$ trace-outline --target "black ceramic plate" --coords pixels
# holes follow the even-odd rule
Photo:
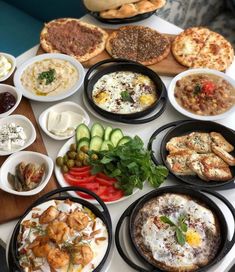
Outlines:
[[[97,113],[101,115],[107,119],[112,120],[123,123],[137,124],[150,122],[160,116],[164,111],[166,106],[167,98],[166,88],[164,84],[158,75],[150,69],[138,63],[121,59],[109,59],[100,62],[91,67],[88,71],[85,77],[84,82],[84,94],[86,99],[89,104]],[[130,71],[140,73],[145,75],[149,77],[155,83],[158,100],[149,107],[143,111],[129,114],[119,114],[106,111],[102,109],[94,103],[92,96],[92,92],[95,84],[103,75],[115,72],[118,71]],[[156,111],[155,114],[149,117],[147,116],[154,111]]]
[[[141,14],[139,14],[135,16],[127,18],[119,19],[120,18],[112,19],[108,19],[100,17],[99,12],[93,12],[89,11],[90,15],[97,19],[98,21],[109,24],[124,24],[137,22],[148,18],[153,15],[156,11],[157,10],[149,12],[148,12]]]
[[[20,229],[20,225],[22,221],[25,217],[32,209],[32,208],[50,200],[63,200],[70,199],[71,201],[79,203],[88,208],[98,217],[103,221],[107,228],[108,232],[108,246],[105,254],[103,258],[97,267],[92,272],[98,272],[102,271],[102,267],[103,267],[109,255],[112,243],[112,224],[110,215],[108,210],[105,204],[97,195],[90,191],[86,189],[78,187],[65,187],[63,188],[57,189],[46,194],[41,197],[34,202],[26,211],[21,217],[15,227],[10,241],[9,248],[8,256],[9,272],[21,272],[23,271],[20,266],[18,260],[19,259],[18,252],[18,244],[17,239]],[[64,194],[64,193],[70,191],[79,191],[91,195],[100,205],[102,209],[101,211],[98,207],[83,199],[79,198],[72,197]]]
[[[227,206],[231,213],[235,222],[235,212],[234,208],[230,202],[224,197],[216,192],[206,189],[196,189],[191,186],[169,186],[158,189],[152,191],[139,199],[130,205],[124,212],[118,222],[115,233],[115,242],[119,253],[126,263],[133,268],[138,271],[145,272],[149,272],[154,271],[159,272],[163,271],[148,261],[145,256],[143,252],[140,251],[138,247],[135,243],[133,228],[135,219],[137,214],[144,204],[153,198],[161,195],[165,193],[175,193],[189,195],[194,199],[205,205],[212,211],[217,215],[220,226],[221,232],[221,243],[217,254],[214,259],[207,265],[197,270],[197,272],[208,271],[208,269],[220,261],[230,250],[233,246],[235,241],[235,232],[233,232],[233,236],[230,240],[229,237],[228,226],[222,211],[216,203],[203,193],[211,195],[220,200]],[[144,267],[140,267],[134,260],[130,259],[129,254],[125,253],[123,249],[123,244],[121,243],[120,234],[124,220],[125,218],[129,218],[128,223],[128,232],[126,235],[131,238],[131,248],[136,257],[137,260],[140,260],[145,263]]]
[[[178,122],[174,122],[161,127],[154,132],[150,139],[149,143],[148,148],[153,151],[152,158],[155,164],[159,164],[158,160],[156,157],[156,151],[154,147],[154,142],[157,141],[157,136],[166,129],[171,128],[171,129],[167,131],[161,142],[160,153],[163,163],[167,166],[166,162],[166,158],[169,153],[166,149],[166,144],[171,138],[188,134],[192,132],[212,132],[212,131],[221,133],[228,142],[235,146],[235,132],[232,130],[224,126],[214,122],[208,121],[180,121]],[[204,181],[197,176],[185,175],[176,175],[168,168],[171,174],[177,178],[178,180],[183,182],[197,187],[212,188],[218,187],[218,189],[228,189],[235,188],[234,179],[235,181],[235,167],[230,167],[232,174],[233,178],[229,180],[224,182],[214,181]],[[231,152],[234,157],[235,151]]]

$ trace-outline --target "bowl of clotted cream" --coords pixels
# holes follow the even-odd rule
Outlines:
[[[0,82],[4,81],[10,77],[15,69],[16,65],[16,61],[15,57],[9,54],[0,52]]]
[[[56,140],[63,140],[71,138],[75,133],[77,126],[82,123],[89,125],[90,119],[86,111],[79,105],[73,102],[68,101],[66,102],[59,103],[45,110],[39,117],[39,123],[42,130],[50,137]]]

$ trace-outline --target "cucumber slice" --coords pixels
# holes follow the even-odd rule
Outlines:
[[[118,143],[123,137],[124,136],[122,131],[120,130],[122,129],[117,129],[119,128],[115,129],[111,132],[110,139],[114,146],[115,147],[116,147]]]
[[[101,151],[108,150],[109,150],[109,145],[113,146],[112,142],[108,140],[107,140],[103,141],[103,142],[101,146]]]
[[[131,137],[127,136],[124,136],[118,143],[117,145],[120,146],[125,144],[131,140]]]
[[[105,130],[104,136],[104,140],[107,140],[105,141],[110,140],[110,135],[113,129],[111,128],[113,127],[107,126]]]
[[[91,128],[91,137],[98,136],[103,139],[104,134],[104,130],[103,126],[99,123],[94,123]]]
[[[78,145],[79,140],[83,139],[81,138],[86,138],[90,139],[90,131],[88,127],[84,124],[81,124],[77,127],[76,132],[76,141]]]
[[[81,138],[83,139],[80,139],[77,145],[77,151],[81,151],[80,150],[82,146],[87,146],[89,148],[90,143],[90,139],[89,139],[85,137]]]
[[[94,136],[93,138],[92,136],[90,143],[90,147],[89,145],[90,150],[99,151],[101,148],[101,146],[103,142],[102,138],[98,136]]]

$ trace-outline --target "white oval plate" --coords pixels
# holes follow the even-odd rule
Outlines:
[[[39,123],[43,131],[50,137],[56,140],[65,140],[70,138],[75,135],[75,129],[73,134],[69,136],[65,136],[63,137],[55,135],[48,131],[47,126],[48,115],[50,111],[62,112],[67,111],[71,111],[79,114],[83,116],[84,116],[85,119],[84,124],[89,125],[90,121],[89,115],[87,113],[81,106],[76,103],[68,101],[66,102],[62,102],[51,107],[47,109],[43,112],[41,114],[39,117]]]
[[[18,106],[22,98],[22,93],[16,88],[10,85],[4,84],[0,84],[0,93],[8,92],[14,96],[16,100],[16,102],[14,106],[9,110],[8,111],[1,114],[0,113],[0,118],[6,117],[7,116],[11,114]]]
[[[53,160],[49,157],[40,153],[29,151],[22,151],[11,155],[6,161],[2,164],[0,172],[0,187],[2,190],[7,192],[11,194],[23,196],[29,196],[34,195],[42,191],[49,181],[53,171]],[[18,164],[23,161],[26,163],[33,163],[40,164],[40,165],[44,163],[46,167],[45,173],[40,183],[36,188],[29,191],[17,192],[19,191],[14,190],[8,181],[8,174],[9,172],[14,175],[15,175],[15,169]]]
[[[11,115],[4,118],[0,119],[0,126],[5,125],[3,124],[15,123],[15,124],[20,126],[23,127],[25,133],[27,138],[26,138],[24,146],[20,147],[20,148],[8,151],[6,151],[0,150],[0,156],[4,156],[9,155],[16,152],[24,149],[29,146],[35,141],[36,137],[36,133],[35,129],[33,125],[29,119],[22,115]]]
[[[0,78],[0,82],[7,80],[12,74],[15,69],[16,65],[16,58],[12,55],[5,53],[1,52],[0,55],[2,55],[6,57],[11,64],[12,66],[10,70],[5,76],[1,77]]]
[[[84,69],[80,62],[79,62],[74,58],[70,56],[63,54],[56,53],[52,53],[50,54],[44,54],[36,56],[28,60],[21,65],[17,70],[14,75],[14,85],[22,91],[23,96],[24,96],[32,100],[44,102],[51,102],[61,100],[66,98],[70,96],[76,92],[80,88],[83,83],[84,78],[85,74]],[[78,79],[74,86],[73,86],[69,89],[68,90],[56,95],[46,96],[39,96],[30,91],[25,89],[22,84],[21,82],[21,78],[22,74],[27,67],[35,62],[44,60],[45,59],[61,59],[69,62],[77,69],[78,73]]]
[[[193,74],[202,74],[200,73],[216,75],[221,77],[227,81],[235,88],[235,80],[223,73],[215,70],[204,68],[198,68],[196,69],[190,69],[177,75],[178,76],[174,77],[170,84],[168,88],[168,97],[171,104],[177,111],[186,116],[194,119],[208,121],[212,121],[219,120],[223,119],[227,117],[233,112],[235,111],[235,105],[227,111],[221,114],[217,115],[203,116],[205,115],[198,115],[186,110],[186,109],[179,105],[175,98],[174,93],[175,86],[177,81],[186,76]]]
[[[65,180],[61,171],[59,167],[55,165],[55,173],[57,180],[61,187],[65,187],[70,186]],[[75,143],[75,139],[73,138],[71,138],[64,144],[57,155],[57,157],[62,156],[64,156],[69,149],[71,144]],[[133,194],[128,196],[125,196],[115,201],[105,202],[106,205],[111,204],[117,203],[123,201],[127,199],[140,190],[138,189],[134,189]],[[74,197],[78,197],[78,196],[75,192],[68,191],[68,195],[69,194]],[[95,200],[85,199],[88,201],[92,203],[93,204],[97,204],[97,201]],[[81,197],[79,196],[81,198],[83,197]]]

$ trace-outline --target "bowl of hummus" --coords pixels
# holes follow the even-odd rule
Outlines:
[[[63,54],[59,54],[43,54],[32,58],[27,61],[20,66],[17,70],[14,76],[14,82],[15,86],[21,90],[23,95],[31,100],[47,102],[57,101],[68,97],[78,91],[82,84],[84,77],[84,69],[78,61],[72,57]]]

